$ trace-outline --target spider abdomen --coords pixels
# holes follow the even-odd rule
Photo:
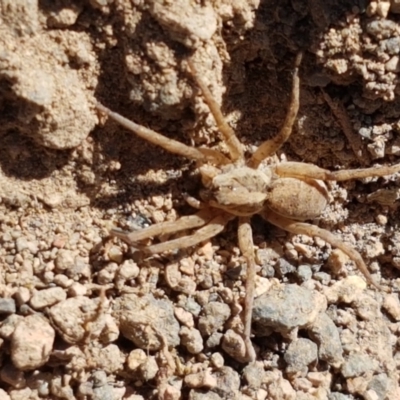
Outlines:
[[[328,202],[328,192],[323,182],[315,180],[302,180],[295,178],[279,178],[272,183],[269,189],[269,194],[266,203],[269,209],[283,216],[293,219],[302,221],[307,220],[311,220],[319,217],[325,208]]]

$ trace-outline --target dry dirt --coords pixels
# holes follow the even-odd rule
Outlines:
[[[292,67],[297,51],[306,53],[301,68],[301,106],[293,134],[277,158],[313,163],[332,169],[400,163],[400,104],[399,99],[400,5],[398,1],[287,0],[175,0],[0,0],[0,361],[0,400],[13,399],[167,399],[215,400],[222,399],[312,399],[351,400],[400,399],[400,310],[399,175],[330,185],[333,201],[317,223],[358,249],[376,279],[393,290],[387,294],[367,286],[351,262],[320,239],[287,234],[255,217],[253,223],[254,240],[261,266],[257,283],[257,324],[253,327],[258,360],[251,366],[235,361],[235,350],[225,344],[234,343],[241,324],[239,316],[244,293],[244,262],[238,249],[235,223],[214,239],[192,249],[143,261],[119,240],[106,238],[112,226],[131,230],[192,213],[182,194],[196,196],[200,183],[192,163],[154,147],[100,116],[93,107],[95,99],[133,120],[190,145],[219,147],[219,138],[214,123],[185,66],[185,58],[194,57],[218,102],[248,152],[277,132],[284,119],[290,92]]]

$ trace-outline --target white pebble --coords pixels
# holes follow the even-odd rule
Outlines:
[[[146,355],[145,351],[141,349],[135,349],[130,352],[130,353],[127,358],[127,364],[128,368],[132,371],[134,371],[145,361],[147,356]]]
[[[15,367],[22,370],[33,370],[43,365],[47,362],[53,348],[53,344],[55,337],[55,332],[45,318],[38,314],[34,314],[23,318],[16,326],[11,338],[11,358]]]
[[[132,260],[125,260],[121,265],[118,271],[118,277],[120,277],[126,280],[131,279],[135,279],[139,274],[140,270],[137,264]]]
[[[14,296],[16,301],[19,306],[28,302],[29,301],[31,296],[30,291],[28,288],[24,287],[19,287],[17,291]]]
[[[25,237],[21,237],[16,240],[16,248],[18,252],[22,252],[24,250],[28,250],[30,253],[35,254],[38,252],[38,245],[36,241],[30,241],[26,238]]]
[[[193,328],[194,326],[194,321],[193,314],[187,311],[180,307],[175,307],[174,310],[175,317],[177,318],[180,323],[188,327],[189,328]]]
[[[386,310],[396,321],[400,321],[400,303],[397,295],[391,294],[387,295],[386,294],[383,304],[383,306]]]
[[[68,270],[73,268],[75,264],[75,254],[71,251],[66,249],[63,249],[59,250],[56,258],[55,263],[57,270],[62,271]]]
[[[217,385],[217,380],[215,376],[213,376],[209,370],[205,370],[197,373],[187,375],[184,379],[186,385],[191,388],[204,388],[211,389],[216,387]]]
[[[51,306],[65,300],[67,297],[65,290],[59,287],[52,287],[54,288],[45,289],[40,291],[36,291],[33,295],[30,301],[30,305],[31,305],[33,309],[38,310]]]
[[[87,290],[86,286],[78,282],[75,282],[69,287],[68,294],[71,297],[81,296],[85,296],[87,294]]]
[[[199,330],[193,328],[189,328],[185,326],[180,329],[181,342],[187,349],[189,353],[193,354],[197,354],[201,352],[204,348],[203,344],[203,340]]]
[[[213,366],[218,369],[222,368],[224,365],[224,359],[221,353],[217,352],[212,354],[210,359]]]

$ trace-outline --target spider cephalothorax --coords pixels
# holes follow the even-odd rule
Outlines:
[[[237,216],[250,216],[260,212],[265,206],[265,202],[268,197],[268,189],[271,183],[272,176],[270,170],[260,171],[244,166],[238,167],[232,164],[219,169],[209,165],[205,165],[199,168],[202,176],[202,182],[206,189],[200,191],[201,199],[213,207],[221,209]]]

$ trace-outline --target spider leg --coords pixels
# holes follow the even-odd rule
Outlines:
[[[196,214],[179,218],[177,221],[171,221],[159,223],[143,229],[129,233],[123,232],[117,229],[112,229],[109,233],[113,236],[118,237],[130,245],[133,245],[139,241],[152,237],[172,233],[178,232],[183,230],[196,228],[207,224],[211,220],[214,215],[208,210],[202,210]]]
[[[240,217],[239,220],[238,237],[239,247],[242,253],[245,257],[247,261],[247,272],[245,290],[246,290],[245,297],[243,317],[244,329],[244,339],[246,347],[246,356],[249,362],[255,361],[256,356],[254,348],[250,338],[251,334],[252,312],[253,308],[255,285],[256,271],[256,267],[252,234],[252,231],[250,223],[250,218],[246,217]]]
[[[221,153],[211,150],[203,150],[188,146],[180,142],[164,136],[150,129],[131,121],[119,114],[112,111],[106,107],[99,103],[95,104],[99,110],[117,122],[125,128],[133,132],[138,136],[150,142],[155,145],[159,146],[172,153],[180,155],[203,163],[208,161],[219,165],[222,163],[227,163],[226,158]]]
[[[204,99],[208,106],[217,124],[218,129],[222,134],[229,151],[231,159],[233,162],[239,159],[243,159],[243,152],[242,147],[240,142],[235,134],[234,130],[230,127],[222,113],[219,105],[214,99],[212,94],[207,85],[196,68],[191,60],[188,60],[188,64],[190,68],[192,74],[197,84],[200,88],[202,92]]]
[[[391,175],[400,171],[400,164],[396,164],[391,166],[387,166],[375,167],[359,169],[334,171],[332,172],[314,165],[298,162],[284,162],[286,163],[278,164],[275,168],[275,172],[281,177],[285,177],[285,176],[302,179],[307,178],[322,180],[344,181],[354,179],[360,179],[370,177],[379,177]]]
[[[357,267],[364,276],[368,282],[380,290],[388,292],[387,288],[383,287],[375,282],[361,256],[357,251],[340,240],[330,232],[308,223],[294,221],[276,214],[269,210],[265,210],[261,215],[269,222],[282,229],[295,234],[303,234],[311,237],[315,236],[319,237],[334,247],[338,248],[352,260],[353,260]]]
[[[215,236],[221,232],[229,221],[235,218],[235,216],[227,213],[220,213],[212,218],[208,223],[208,224],[197,230],[194,234],[182,237],[176,239],[161,243],[149,246],[143,249],[146,254],[153,255],[158,254],[164,252],[173,251],[194,246]]]
[[[138,247],[142,252],[148,255],[153,255],[165,252],[177,250],[194,246],[202,242],[215,236],[221,232],[229,221],[235,218],[235,216],[227,213],[220,212],[216,213],[209,208],[203,210],[192,216],[183,217],[173,222],[168,222],[162,223],[134,232],[128,234],[117,230],[112,230],[111,235],[118,237],[126,242],[130,245],[135,245],[136,242],[150,237],[168,233],[172,233],[196,227],[203,226],[193,234],[175,239],[165,242],[145,247]]]
[[[299,68],[302,57],[302,53],[299,53],[296,58],[294,70],[290,105],[289,106],[284,123],[279,133],[274,137],[263,142],[254,153],[248,162],[248,167],[257,168],[262,161],[267,157],[272,155],[286,142],[290,135],[299,109],[299,95],[300,89]]]

